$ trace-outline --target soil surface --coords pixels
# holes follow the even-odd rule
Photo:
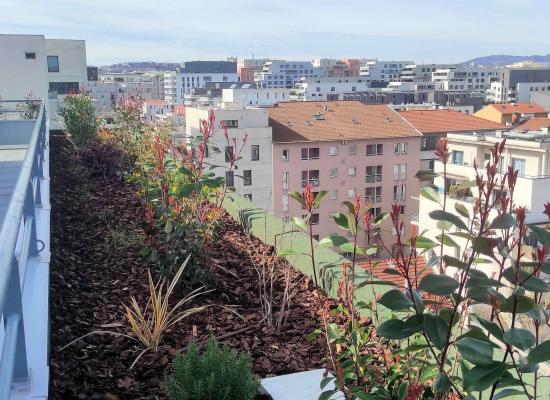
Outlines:
[[[234,220],[225,214],[219,238],[210,255],[216,286],[214,291],[196,300],[195,305],[212,305],[206,311],[183,321],[166,333],[158,353],[146,352],[130,370],[131,365],[142,350],[135,340],[114,333],[131,334],[129,328],[111,325],[127,324],[123,304],[128,302],[132,293],[140,304],[145,304],[148,292],[146,266],[139,255],[145,239],[144,210],[135,194],[135,188],[115,176],[96,176],[75,156],[74,151],[62,137],[51,137],[52,245],[50,308],[51,318],[50,399],[166,399],[164,380],[174,355],[191,341],[202,342],[213,335],[237,350],[250,352],[253,360],[253,371],[259,378],[323,367],[324,347],[321,341],[309,343],[305,336],[321,325],[317,305],[319,301],[308,279],[293,269],[291,274],[297,290],[292,302],[285,328],[280,332],[262,322],[258,289],[258,276],[255,268],[265,260],[272,261],[272,248],[244,232]],[[219,306],[232,306],[245,320],[224,308]],[[284,261],[276,260],[276,271],[283,271]],[[281,282],[275,285],[276,294],[281,295]]]

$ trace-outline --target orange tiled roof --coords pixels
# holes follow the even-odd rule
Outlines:
[[[273,129],[273,141],[278,142],[327,141],[390,138],[422,136],[419,132],[409,124],[395,111],[386,105],[365,105],[357,101],[308,101],[306,102],[282,102],[273,107],[268,109],[270,122]]]
[[[452,110],[447,109],[443,110],[423,110],[401,111],[399,114],[422,133],[438,133],[461,132],[468,132],[505,129],[507,128],[500,124],[467,114]]]
[[[529,114],[532,113],[545,113],[549,112],[537,104],[533,103],[511,103],[509,104],[491,104],[487,106],[493,108],[502,114],[523,113]]]
[[[402,288],[406,287],[406,283],[404,278],[400,276],[385,272],[386,269],[397,269],[396,262],[386,259],[376,260],[376,266],[373,259],[372,272],[368,262],[369,261],[362,261],[358,262],[358,265],[365,269],[367,272],[372,273],[373,276],[381,280],[390,281]],[[414,265],[416,260],[416,273],[420,274],[416,279],[416,283],[419,283],[423,277],[433,272],[431,268],[427,266],[424,257],[418,257],[412,260],[412,265]],[[409,276],[412,281],[415,282],[415,270],[412,266],[409,272]]]
[[[536,131],[541,129],[542,128],[546,127],[550,127],[550,118],[534,117],[532,117],[519,124],[514,127],[514,129],[519,130]]]

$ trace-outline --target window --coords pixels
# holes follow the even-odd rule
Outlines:
[[[59,95],[65,95],[70,93],[79,92],[79,82],[49,82],[49,94],[50,98],[55,98]]]
[[[381,215],[381,207],[371,207],[373,208],[369,208],[368,213],[374,218],[375,218]]]
[[[382,200],[382,188],[381,186],[378,186],[374,187],[367,187],[365,191],[365,200],[369,202],[370,203],[380,203]]]
[[[301,159],[304,160],[319,159],[319,156],[320,152],[319,148],[302,148],[301,151]]]
[[[352,189],[348,189],[348,197],[350,198],[354,198],[356,194],[356,190],[354,188]]]
[[[288,211],[289,207],[288,208],[289,202],[289,196],[287,194],[283,194],[282,197],[282,206],[283,212],[284,212]]]
[[[226,186],[229,187],[234,187],[234,171],[226,171],[225,174]]]
[[[512,166],[515,172],[517,170],[518,172],[518,176],[524,176],[525,174],[525,159],[513,158],[512,159]]]
[[[329,173],[331,178],[333,178],[337,177],[338,173],[338,169],[336,168],[332,168]]]
[[[348,176],[356,176],[356,167],[349,167],[348,170]]]
[[[406,180],[406,170],[407,165],[405,164],[395,164],[394,167],[394,180],[397,181],[402,180]]]
[[[312,213],[310,216],[309,222],[313,225],[319,224],[319,214],[317,213]],[[303,215],[302,217],[303,219],[307,218],[307,215]]]
[[[290,217],[288,216],[284,216],[281,218],[283,223],[285,223],[285,224],[290,222]]]
[[[436,137],[423,137],[421,141],[421,151],[426,151],[435,150],[436,148],[436,144],[437,142]]]
[[[283,172],[282,175],[282,186],[284,190],[288,190],[289,186],[289,172]]]
[[[227,128],[238,128],[238,120],[222,120],[221,122],[221,126]]]
[[[244,197],[250,201],[252,202],[252,194],[250,193],[248,194],[244,194]]]
[[[394,146],[394,154],[406,154],[407,152],[407,143],[396,143]]]
[[[244,186],[248,186],[252,185],[252,171],[250,170],[243,170],[243,184]]]
[[[404,201],[406,197],[406,185],[394,185],[394,190],[393,188],[394,196],[393,194],[394,201]]]
[[[287,149],[283,149],[282,152],[282,157],[283,161],[288,161],[289,159],[289,150]]]
[[[260,158],[260,149],[259,145],[251,145],[251,161],[258,161]]]
[[[463,151],[459,151],[453,150],[452,153],[452,163],[455,164],[460,165],[464,165],[464,153]]]
[[[405,205],[401,205],[400,208],[400,215],[404,215],[405,213]]]
[[[302,187],[306,187],[308,184],[312,184],[313,187],[319,186],[319,170],[310,170],[308,171],[302,171]]]
[[[506,171],[505,160],[503,156],[502,155],[499,159],[498,163],[497,170],[499,173],[504,174]]]
[[[366,169],[366,183],[370,183],[381,182],[382,180],[382,165],[378,165],[374,166],[367,166]]]
[[[335,87],[331,87],[330,91],[331,89],[331,92],[335,92]]]
[[[338,153],[338,148],[335,146],[331,146],[329,149],[329,155],[332,156],[336,156]]]
[[[330,199],[335,200],[337,199],[337,190],[331,190],[330,193]]]
[[[383,153],[383,145],[381,144],[373,144],[371,145],[367,145],[366,148],[366,154],[367,156],[382,155]]]
[[[348,147],[348,154],[351,155],[355,155],[357,152],[357,147],[356,145],[352,145]]]
[[[233,146],[226,146],[225,149],[225,162],[231,162],[231,161],[233,157]]]
[[[59,61],[58,56],[47,56],[47,60],[48,72],[59,72]]]
[[[36,53],[34,52],[25,52],[25,59],[36,59]]]

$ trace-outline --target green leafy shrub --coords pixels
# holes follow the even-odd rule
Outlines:
[[[169,396],[172,400],[251,400],[256,397],[259,387],[259,383],[253,376],[250,370],[251,364],[251,359],[249,355],[235,355],[227,345],[221,346],[212,338],[208,343],[207,347],[203,354],[200,354],[196,344],[191,344],[183,355],[177,355],[173,363],[173,373],[168,377],[166,385]]]
[[[91,141],[96,138],[99,126],[99,121],[96,115],[92,97],[85,93],[70,94],[65,97],[63,105],[58,112],[64,123],[66,137],[77,147],[85,147]]]

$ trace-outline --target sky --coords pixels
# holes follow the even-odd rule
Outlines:
[[[82,39],[86,41],[88,64],[98,66],[130,61],[175,62],[224,59],[229,56],[282,58],[302,60],[324,57],[372,58],[421,62],[461,62],[475,57],[496,54],[528,55],[550,53],[550,37],[547,33],[550,0],[345,0],[278,0],[274,1],[250,0],[0,0],[0,33],[27,34],[42,34],[49,38]]]

